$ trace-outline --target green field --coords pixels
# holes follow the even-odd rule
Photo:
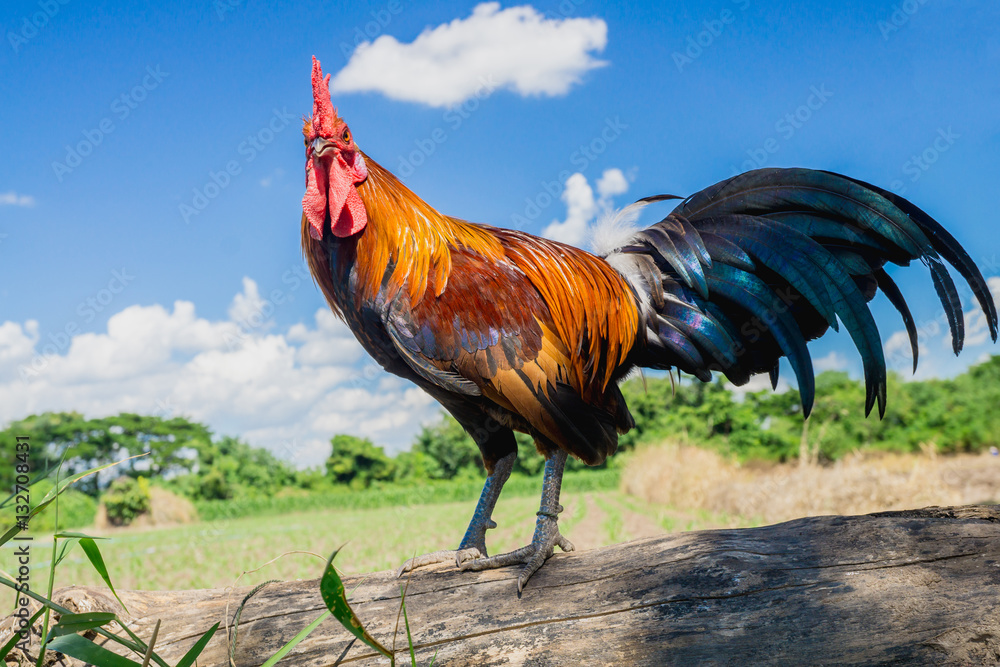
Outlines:
[[[168,528],[108,532],[109,539],[100,545],[116,588],[160,590],[171,589],[221,588],[233,585],[242,572],[259,568],[270,560],[293,551],[311,551],[320,557],[292,553],[239,580],[242,586],[273,579],[292,580],[318,577],[330,552],[343,545],[337,565],[348,575],[394,568],[413,555],[458,545],[472,512],[474,500],[434,504],[338,510],[333,508],[284,514],[209,521]],[[562,501],[566,509],[561,518],[562,532],[582,550],[665,532],[746,524],[742,521],[699,513],[687,513],[641,503],[617,490],[565,491]],[[536,495],[503,496],[494,517],[500,527],[486,536],[492,554],[525,545],[532,536],[538,501]],[[57,568],[56,586],[102,584],[78,550]],[[35,541],[33,569],[48,568],[45,542]]]

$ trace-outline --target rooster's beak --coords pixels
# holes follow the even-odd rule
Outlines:
[[[314,157],[320,158],[326,155],[333,153],[336,149],[335,144],[321,137],[316,137],[312,143],[313,153]]]

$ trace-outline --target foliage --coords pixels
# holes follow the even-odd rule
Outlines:
[[[454,418],[449,415],[439,421],[430,425],[425,425],[417,436],[412,451],[424,454],[430,462],[426,475],[432,479],[452,479],[462,473],[472,476],[486,476],[480,451],[473,439]]]
[[[297,484],[296,472],[288,465],[266,449],[253,447],[237,438],[226,436],[217,440],[197,443],[192,473],[172,478],[165,483],[168,488],[193,500],[222,500],[234,497],[250,497],[275,494],[287,486]]]
[[[137,479],[126,476],[122,476],[115,479],[110,485],[103,497],[109,521],[116,525],[129,525],[135,518],[151,509],[151,497],[148,480],[142,476]]]
[[[685,377],[674,389],[663,375],[632,379],[621,386],[636,422],[636,429],[621,436],[619,451],[631,450],[638,443],[680,438],[744,460],[756,459],[784,461],[807,455],[813,461],[833,461],[850,452],[865,448],[907,452],[930,448],[943,452],[978,451],[1000,443],[995,406],[1000,404],[1000,359],[998,355],[949,380],[905,381],[890,373],[888,391],[889,405],[884,419],[863,416],[863,383],[842,372],[825,372],[816,377],[816,402],[808,425],[803,423],[797,390],[737,393],[723,378],[705,384]],[[150,450],[150,455],[118,467],[132,478],[141,474],[195,501],[229,501],[314,494],[329,495],[341,490],[379,488],[393,485],[410,489],[449,480],[480,485],[485,473],[476,443],[449,414],[421,429],[410,451],[390,457],[371,440],[340,434],[331,439],[332,451],[324,467],[298,471],[266,449],[251,446],[235,437],[214,437],[207,427],[182,418],[166,419],[128,414],[89,420],[76,412],[38,414],[14,423],[0,434],[0,456],[14,460],[15,435],[31,435],[30,467],[33,477],[47,470],[66,450],[66,474],[120,460],[125,455]],[[517,434],[518,454],[514,474],[539,476],[545,463],[529,435]],[[94,497],[112,480],[110,471],[81,480],[79,488]],[[0,468],[0,483],[11,488],[13,467]],[[571,457],[567,470],[587,468]]]
[[[337,435],[331,440],[332,452],[326,463],[328,474],[336,483],[348,485],[352,489],[368,488],[374,482],[383,482],[391,480],[394,474],[394,461],[385,454],[382,448],[373,444],[370,440],[348,435]]]
[[[627,381],[622,388],[638,427],[621,439],[625,448],[638,442],[680,438],[737,456],[740,460],[759,459],[783,461],[798,457],[804,448],[815,461],[832,461],[860,448],[913,453],[928,448],[944,453],[981,451],[1000,444],[996,405],[1000,404],[1000,356],[995,356],[954,378],[904,382],[898,375],[890,374],[887,389],[888,405],[884,419],[864,415],[864,382],[850,378],[845,372],[827,371],[816,377],[816,401],[807,427],[804,423],[797,390],[749,392],[740,400],[722,379],[709,383],[684,380],[673,393],[668,378]]]
[[[49,413],[34,415],[13,423],[0,434],[0,458],[12,460],[17,435],[31,437],[29,464],[34,475],[53,467],[65,449],[64,473],[70,474],[97,467],[148,451],[150,456],[127,462],[123,469],[125,474],[158,477],[190,470],[194,462],[188,452],[210,441],[210,431],[204,426],[179,417],[167,420],[156,416],[144,416],[128,413],[97,419],[86,419],[77,412]],[[94,498],[112,477],[97,474],[84,479],[79,488]],[[0,483],[6,489],[13,485],[12,468],[0,468]]]

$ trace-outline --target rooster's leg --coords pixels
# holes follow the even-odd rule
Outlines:
[[[487,478],[470,524],[457,550],[444,550],[430,553],[413,558],[404,563],[398,572],[399,576],[418,567],[444,562],[454,561],[460,567],[464,561],[483,558],[487,556],[485,537],[487,529],[497,528],[491,517],[503,486],[511,474],[517,454],[513,452],[496,461],[493,471]]]
[[[563,471],[567,455],[565,451],[560,450],[546,461],[541,503],[534,534],[531,544],[511,552],[487,558],[480,558],[460,565],[461,569],[477,571],[501,567],[513,564],[525,564],[518,578],[518,592],[520,593],[528,580],[552,554],[557,545],[564,551],[574,551],[572,543],[560,534],[557,522],[558,515],[563,509],[559,502]]]

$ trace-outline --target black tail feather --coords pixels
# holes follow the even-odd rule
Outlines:
[[[883,267],[887,262],[905,266],[914,259],[926,263],[948,319],[955,352],[961,351],[964,337],[964,314],[955,284],[943,261],[952,264],[970,285],[984,313],[994,342],[998,333],[997,310],[986,281],[966,251],[938,222],[906,199],[865,182],[829,172],[800,169],[761,169],[736,176],[686,198],[666,219],[635,235],[628,246],[616,253],[640,263],[642,256],[654,258],[663,282],[648,277],[649,268],[636,267],[646,285],[633,287],[649,295],[650,312],[645,314],[648,333],[647,355],[637,360],[640,365],[661,368],[677,367],[704,379],[717,369],[738,385],[746,382],[753,373],[768,372],[773,386],[778,382],[778,358],[788,356],[798,379],[804,414],[808,414],[814,398],[813,368],[805,343],[844,323],[861,355],[866,381],[866,415],[877,403],[880,417],[885,411],[887,371],[880,337],[867,303],[880,288],[902,316],[917,369],[918,345],[916,324],[898,287]],[[640,200],[649,202],[675,198],[664,195]],[[663,294],[649,294],[662,285]]]

